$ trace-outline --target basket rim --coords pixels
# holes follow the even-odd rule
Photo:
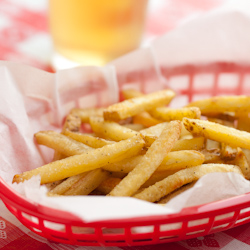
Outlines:
[[[174,213],[163,215],[144,216],[136,217],[132,217],[121,219],[113,219],[101,220],[86,222],[79,217],[69,212],[44,205],[40,204],[29,199],[23,196],[11,187],[0,177],[0,197],[3,202],[16,208],[16,209],[26,213],[52,222],[69,223],[75,226],[84,225],[92,226],[99,225],[114,226],[123,224],[124,226],[133,224],[136,226],[144,225],[153,222],[156,224],[162,224],[168,222],[168,223],[175,222],[181,222],[186,220],[190,220],[190,216],[192,216],[192,220],[203,218],[212,214],[215,216],[228,213],[236,210],[241,209],[250,205],[250,192],[240,195],[232,197],[217,201],[189,207],[184,207],[181,211]]]

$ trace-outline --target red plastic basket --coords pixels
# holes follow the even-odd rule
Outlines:
[[[177,241],[202,236],[231,228],[246,223],[250,222],[250,193],[216,202],[193,207],[185,208],[179,213],[163,216],[140,217],[127,219],[101,221],[86,223],[70,213],[60,211],[34,203],[34,202],[23,197],[10,187],[0,177],[0,197],[10,211],[28,228],[39,235],[51,240],[58,242],[76,245],[95,245],[108,246],[141,245],[156,244]],[[215,63],[208,65],[197,66],[191,65],[187,65],[179,67],[161,69],[162,76],[168,80],[169,85],[179,93],[176,104],[191,101],[199,98],[216,95],[229,94],[250,94],[250,66],[227,63]],[[148,229],[146,233],[142,233],[134,228],[146,227]],[[54,225],[61,225],[60,230],[56,230]],[[133,79],[132,73],[129,80]],[[128,78],[123,81],[127,82]]]

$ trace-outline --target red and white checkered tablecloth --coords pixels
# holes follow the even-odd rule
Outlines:
[[[47,0],[0,0],[0,60],[5,60],[25,63],[44,70],[51,71],[51,60],[53,52],[53,48],[48,29],[47,18]],[[158,0],[151,1],[146,28],[146,42],[155,37],[172,29],[185,19],[201,13],[213,8],[223,3],[223,0],[168,0],[164,1]],[[79,247],[55,243],[39,236],[29,230],[24,226],[9,212],[0,200],[0,249],[3,250],[17,249],[21,250],[30,249],[42,249],[46,250],[55,249],[84,249],[88,250],[97,249],[105,249],[104,247]],[[178,242],[158,245],[129,247],[111,247],[106,249],[123,249],[129,250],[152,249],[174,249],[179,250],[190,249],[194,250],[207,249],[250,249],[250,224],[246,224],[223,232]]]

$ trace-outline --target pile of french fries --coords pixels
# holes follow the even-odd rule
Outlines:
[[[13,181],[18,183],[29,179],[36,174],[41,176],[41,185],[47,185],[49,196],[74,195],[90,195],[129,196],[155,203],[164,204],[177,194],[191,187],[198,179],[207,174],[215,172],[235,172],[250,180],[250,120],[249,116],[250,108],[250,96],[219,96],[193,102],[182,108],[170,108],[169,104],[176,95],[174,91],[168,89],[144,95],[144,94],[136,90],[128,89],[122,92],[125,101],[103,108],[73,109],[66,118],[61,133],[53,131],[41,131],[35,134],[36,143],[52,148],[55,152],[53,161],[40,167],[14,176]],[[90,125],[92,132],[88,133],[81,128],[86,123]]]

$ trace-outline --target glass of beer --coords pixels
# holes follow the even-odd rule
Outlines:
[[[49,0],[49,24],[55,51],[65,58],[82,65],[96,65],[101,66],[114,59],[139,47],[143,36],[148,0]]]

